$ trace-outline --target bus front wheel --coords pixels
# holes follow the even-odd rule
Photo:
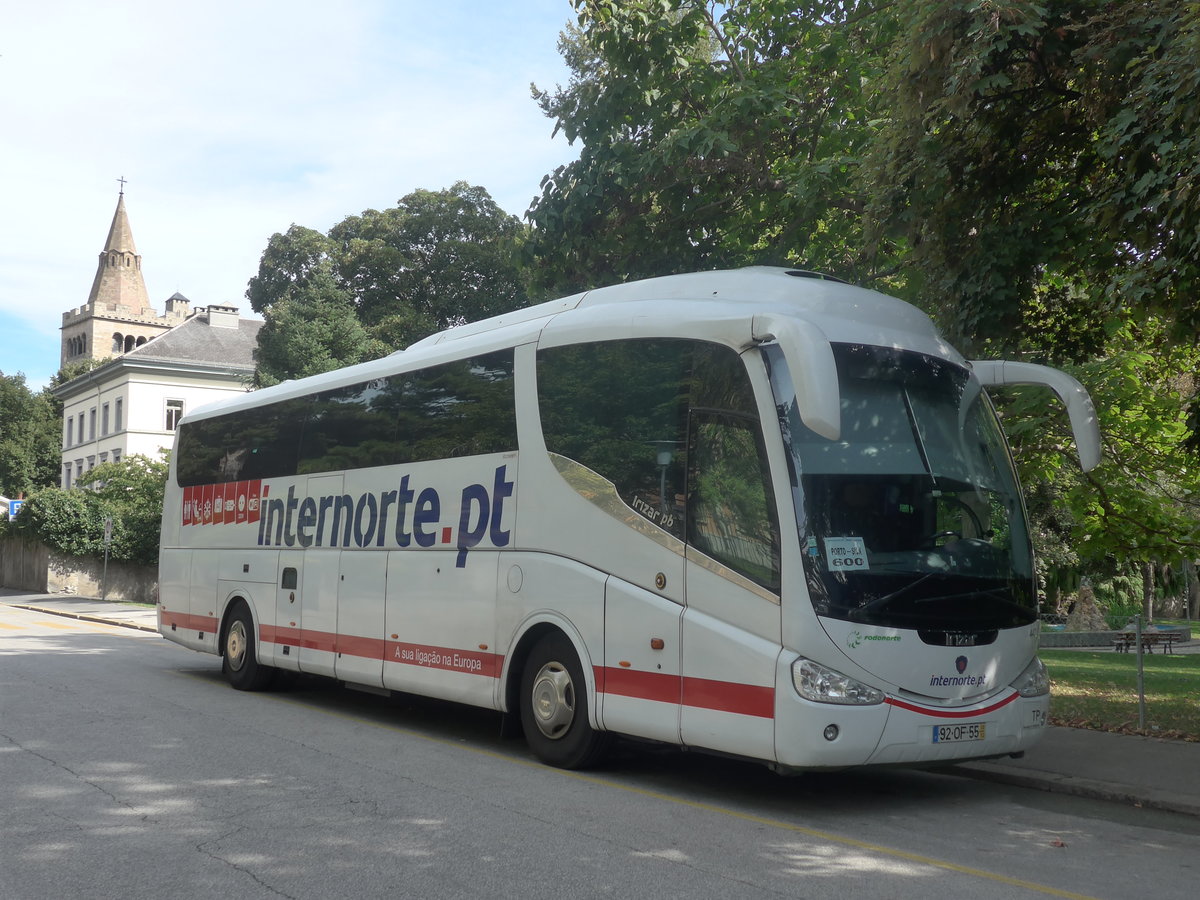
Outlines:
[[[570,641],[560,631],[543,636],[535,645],[527,658],[522,677],[520,711],[523,730],[528,744],[538,758],[549,765],[568,769],[583,768],[597,762],[608,746],[610,736],[591,727],[589,722],[587,692],[581,665]]]
[[[255,633],[252,616],[245,604],[239,603],[224,633],[222,644],[222,670],[229,683],[237,690],[254,691],[265,689],[273,679],[275,671],[272,667],[261,665],[257,660]]]

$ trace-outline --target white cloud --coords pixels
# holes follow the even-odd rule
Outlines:
[[[0,152],[0,167],[9,180],[0,228],[0,329],[22,338],[0,349],[0,371],[25,370],[32,383],[43,383],[58,367],[60,313],[85,301],[116,201],[117,176],[127,176],[126,201],[152,300],[158,305],[177,289],[199,304],[246,303],[242,295],[270,235],[297,223],[323,230],[362,209],[387,207],[415,188],[441,189],[460,179],[484,186],[509,213],[523,214],[543,175],[574,155],[528,95],[531,80],[547,88],[567,77],[555,47],[558,32],[572,14],[568,0],[527,0],[513,4],[450,0],[434,4],[404,0],[349,0],[338,5],[301,0],[218,0],[192,7],[152,0],[116,0],[106,4],[52,1],[35,8],[27,3],[9,12],[0,46],[0,117],[9,124]]]

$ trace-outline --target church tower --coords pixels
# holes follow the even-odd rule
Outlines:
[[[165,315],[160,316],[150,302],[142,273],[142,257],[137,253],[125,205],[122,186],[104,249],[100,252],[97,270],[86,305],[63,313],[61,365],[86,359],[104,359],[121,355],[165,332],[188,317],[190,303],[178,293],[167,301]]]

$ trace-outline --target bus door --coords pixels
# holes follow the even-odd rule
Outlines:
[[[379,687],[383,687],[383,669],[385,614],[385,599],[387,580],[388,552],[361,550],[341,552],[341,571],[337,597],[337,632],[335,670],[337,678],[345,681]]]
[[[300,643],[300,668],[302,672],[335,677],[335,666],[338,613],[337,609],[342,551],[328,548],[310,548],[304,552],[304,584],[301,638]]]
[[[762,758],[774,757],[774,689],[781,634],[779,529],[758,418],[730,412],[692,410],[689,427],[686,586],[687,606],[683,616],[683,664],[681,729],[682,743]]]
[[[279,668],[294,671],[299,671],[299,651],[302,623],[302,582],[304,555],[303,551],[281,551],[278,555],[278,571],[276,583],[276,600],[274,641],[272,664]]]
[[[302,631],[300,651],[300,668],[303,672],[336,678],[335,667],[338,628],[338,606],[343,560],[343,551],[321,545],[325,536],[318,525],[313,541],[304,552],[305,588],[303,595]],[[343,475],[309,476],[305,488],[307,498],[340,497],[343,492]]]
[[[605,631],[603,676],[597,688],[602,692],[601,719],[606,729],[673,743],[680,741],[681,654],[680,623],[684,608],[680,603],[614,577],[605,581]],[[671,584],[682,585],[680,557],[664,549],[662,574],[670,573]]]
[[[457,552],[432,549],[408,549],[379,555],[388,557],[384,617],[387,640],[383,673],[384,687],[493,708],[500,657],[496,653],[496,587],[500,553],[477,550],[469,553],[463,566],[457,566]]]

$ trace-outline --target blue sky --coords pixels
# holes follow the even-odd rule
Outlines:
[[[568,0],[340,0],[214,0],[194,6],[153,0],[49,0],[42,4],[10,4],[0,34],[0,170],[6,179],[0,216],[0,373],[22,372],[36,389],[59,368],[61,314],[86,302],[124,175],[126,204],[151,300],[159,308],[177,290],[197,305],[233,304],[250,313],[243,294],[270,236],[294,223],[324,231],[348,215],[389,206],[416,188],[442,189],[461,179],[485,187],[508,213],[523,214],[545,174],[577,155],[530,98],[530,82],[549,89],[569,78],[555,45],[560,31],[574,17]]]

